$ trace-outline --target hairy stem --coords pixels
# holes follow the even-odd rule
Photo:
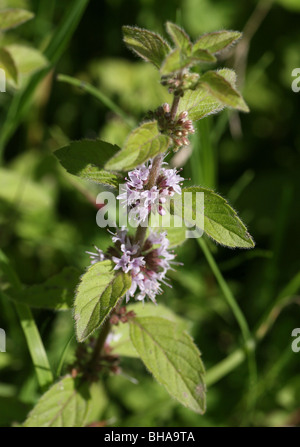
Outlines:
[[[90,362],[90,368],[93,370],[99,359],[103,350],[104,345],[108,335],[111,329],[111,325],[109,317],[103,325],[98,337]]]
[[[159,154],[154,158],[153,162],[149,177],[149,180],[147,185],[147,189],[149,190],[156,185],[159,174],[162,164],[164,158],[164,154]],[[143,226],[139,225],[136,232],[135,238],[135,242],[142,248],[146,236],[147,230],[147,226]],[[172,105],[171,110],[171,117],[173,121],[176,116],[180,99],[180,96],[174,96]]]

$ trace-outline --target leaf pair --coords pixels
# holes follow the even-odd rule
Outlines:
[[[129,329],[131,341],[138,355],[157,381],[164,386],[168,393],[186,407],[198,413],[203,414],[206,407],[206,389],[204,379],[204,368],[199,351],[191,338],[178,323],[165,318],[155,317],[140,317],[131,319]],[[40,399],[24,423],[23,427],[83,427],[97,420],[108,402],[100,383],[90,383],[79,378],[75,379],[67,375],[48,390]]]
[[[128,47],[145,60],[154,64],[161,72],[164,75],[186,68],[198,63],[213,62],[217,61],[214,54],[218,53],[237,41],[241,37],[241,33],[234,31],[220,31],[203,35],[193,44],[189,37],[183,29],[174,23],[168,22],[166,25],[167,31],[175,45],[175,49],[171,49],[169,45],[159,34],[135,27],[125,26],[123,28],[124,41]]]
[[[161,153],[166,151],[170,143],[169,137],[160,133],[158,129],[157,121],[144,123],[132,132],[129,136],[122,150],[118,146],[99,140],[84,140],[70,143],[69,145],[56,151],[55,155],[66,170],[72,174],[107,186],[116,187],[124,181],[124,175],[120,172],[130,170]]]

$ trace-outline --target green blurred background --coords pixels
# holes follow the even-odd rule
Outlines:
[[[120,426],[165,426],[300,425],[300,354],[291,350],[291,331],[300,325],[299,298],[299,155],[300,143],[299,108],[300,94],[292,91],[292,70],[300,65],[300,0],[255,1],[223,0],[91,0],[68,44],[54,67],[30,93],[30,104],[20,122],[15,118],[22,103],[15,100],[30,81],[47,63],[40,54],[18,54],[18,64],[22,75],[19,90],[11,82],[6,93],[0,93],[0,139],[4,153],[0,170],[0,247],[10,259],[25,286],[42,282],[69,264],[83,271],[89,261],[85,251],[95,245],[105,247],[109,242],[107,232],[96,227],[94,199],[101,188],[66,175],[51,153],[71,140],[100,137],[110,142],[122,144],[130,128],[102,103],[78,89],[57,80],[57,73],[63,73],[90,82],[138,122],[148,110],[158,107],[168,96],[159,83],[159,76],[153,67],[140,61],[127,50],[122,42],[121,28],[122,24],[137,25],[164,34],[164,22],[170,20],[182,25],[194,40],[201,33],[221,29],[245,30],[244,41],[217,65],[236,68],[240,81],[240,88],[251,110],[246,116],[227,111],[199,122],[191,150],[183,149],[172,162],[183,166],[185,178],[192,178],[188,183],[212,187],[227,198],[238,211],[257,243],[253,251],[231,250],[209,244],[222,272],[245,315],[251,329],[257,326],[262,316],[281,297],[286,305],[274,307],[272,315],[274,324],[257,348],[256,356],[258,372],[256,407],[250,411],[247,405],[248,370],[246,361],[208,389],[208,410],[204,416],[195,415],[172,400],[144,369],[138,360],[122,360],[124,373],[139,380],[139,385],[134,384],[124,376],[109,378],[106,383],[107,399],[103,414],[98,417]],[[196,241],[190,240],[176,251],[184,266],[171,275],[173,286],[160,297],[160,301],[191,322],[191,332],[202,353],[207,370],[232,353],[241,343],[240,330]],[[0,353],[0,426],[6,426],[23,421],[39,395],[35,374],[22,331],[12,302],[2,299],[0,303],[0,325],[7,333],[7,354]],[[0,7],[24,7],[37,14],[33,20],[0,36],[0,45],[28,45],[43,52],[55,34],[57,28],[75,2],[69,0],[27,1],[0,1]],[[33,311],[54,369],[73,331],[72,314]],[[74,342],[68,353],[71,361],[75,347]]]

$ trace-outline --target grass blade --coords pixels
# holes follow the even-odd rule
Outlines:
[[[16,309],[27,343],[28,347],[33,363],[39,384],[42,390],[45,390],[53,381],[53,376],[45,349],[30,308],[25,304],[15,303]],[[16,274],[10,265],[9,260],[0,249],[0,267],[16,293],[21,292],[22,286]]]
[[[73,2],[71,6],[67,11],[60,24],[53,34],[53,37],[45,51],[44,54],[49,61],[49,66],[33,75],[25,88],[17,93],[13,98],[8,111],[6,119],[1,129],[0,136],[0,162],[2,161],[3,153],[6,145],[22,121],[30,106],[35,90],[42,80],[49,72],[57,61],[62,55],[68,42],[76,29],[79,22],[88,4],[89,0],[78,0]]]

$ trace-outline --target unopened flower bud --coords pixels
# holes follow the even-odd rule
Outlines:
[[[188,112],[186,111],[184,111],[180,113],[179,118],[179,119],[183,119],[187,118],[188,114]]]
[[[162,107],[163,107],[163,111],[166,113],[169,113],[170,111],[170,105],[168,103],[164,103]]]

